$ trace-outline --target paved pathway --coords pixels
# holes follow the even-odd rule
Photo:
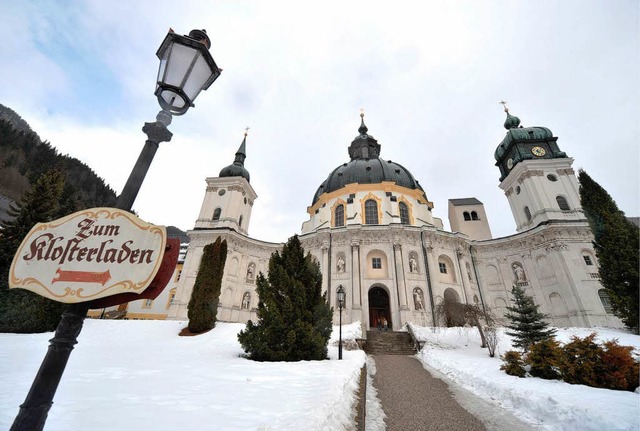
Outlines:
[[[376,373],[373,378],[373,385],[377,390],[382,407],[387,417],[385,421],[388,431],[428,431],[435,430],[476,431],[485,430],[484,424],[464,409],[452,396],[446,383],[430,374],[415,357],[398,355],[374,355]]]

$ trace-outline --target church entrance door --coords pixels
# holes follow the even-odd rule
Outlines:
[[[387,327],[391,330],[392,326],[389,299],[389,295],[386,290],[381,287],[374,287],[369,290],[368,296],[369,308],[369,323],[370,329],[377,329],[378,323],[383,317],[387,319]]]

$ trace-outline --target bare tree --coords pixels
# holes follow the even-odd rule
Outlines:
[[[494,357],[496,349],[499,339],[498,332],[494,326],[486,326],[484,329],[486,345],[488,349],[490,357]]]
[[[452,298],[444,298],[436,307],[436,317],[437,321],[442,323],[447,327],[455,327],[469,325],[477,327],[481,338],[481,348],[487,347],[487,342],[481,321],[482,318],[487,326],[493,326],[494,321],[489,309],[485,310],[481,307],[477,305],[467,304],[463,304]]]

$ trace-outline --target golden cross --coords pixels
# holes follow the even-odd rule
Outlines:
[[[248,132],[249,129],[251,129],[247,126],[245,129],[245,134],[244,132],[245,137],[247,136]]]
[[[360,108],[360,114],[361,118],[364,117],[364,108]]]
[[[501,104],[502,104],[504,108],[504,111],[508,113],[508,109],[506,105],[507,103],[507,102],[503,100],[498,103]]]

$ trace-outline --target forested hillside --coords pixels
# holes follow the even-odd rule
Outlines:
[[[0,105],[0,201],[4,201],[4,205],[0,205],[0,219],[6,219],[7,215],[3,210],[6,205],[6,198],[13,201],[18,201],[23,192],[27,190],[44,173],[54,168],[59,169],[66,174],[65,188],[63,194],[64,199],[70,203],[70,210],[102,206],[114,206],[116,201],[116,193],[86,165],[75,158],[60,154],[50,143],[41,141],[39,137],[19,115],[9,108]]]

